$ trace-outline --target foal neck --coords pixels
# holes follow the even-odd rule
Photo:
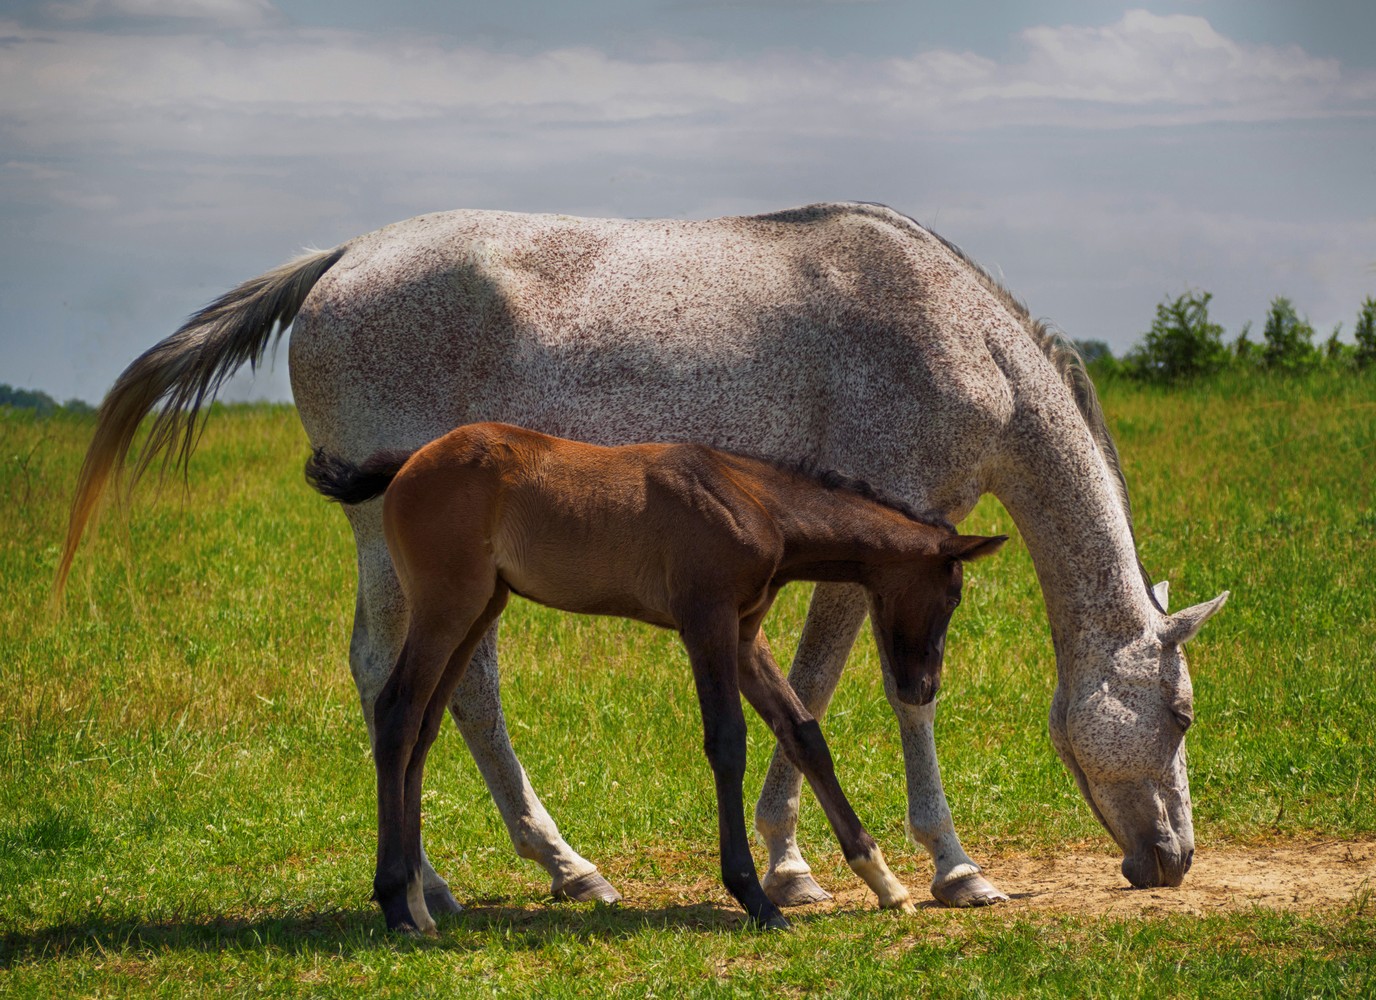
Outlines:
[[[759,477],[759,489],[752,491],[778,527],[784,542],[778,577],[782,579],[803,579],[858,583],[869,566],[909,559],[919,555],[934,555],[941,540],[950,534],[950,528],[926,523],[850,485],[829,486],[805,474],[772,469],[772,474]]]

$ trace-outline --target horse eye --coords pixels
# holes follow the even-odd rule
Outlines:
[[[1180,711],[1172,710],[1172,715],[1179,726],[1182,732],[1187,731],[1193,723],[1193,716],[1188,713]]]

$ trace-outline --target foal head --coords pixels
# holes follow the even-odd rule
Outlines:
[[[984,537],[971,535],[943,534],[926,552],[871,568],[864,582],[869,596],[870,616],[886,681],[903,703],[924,706],[934,698],[940,686],[945,638],[950,620],[961,599],[964,563],[996,553],[1007,540],[1007,536]]]

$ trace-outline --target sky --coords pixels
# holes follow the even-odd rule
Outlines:
[[[1040,316],[1074,338],[1104,340],[1119,354],[1148,330],[1157,302],[1202,289],[1230,338],[1283,294],[1326,336],[1341,321],[1349,335],[1363,297],[1376,294],[1376,10],[1371,0],[1219,0],[924,3],[911,0],[390,0],[0,0],[0,382],[97,403],[125,365],[213,297],[309,247],[326,247],[411,215],[463,206],[601,216],[697,218],[768,211],[814,201],[856,199],[890,204],[961,246]],[[222,397],[290,399],[285,349],[267,371],[235,378]]]

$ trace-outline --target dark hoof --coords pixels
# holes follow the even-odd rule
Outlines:
[[[833,898],[831,894],[825,890],[807,873],[797,875],[781,877],[767,875],[763,883],[765,894],[777,907],[794,907],[827,901]]]
[[[762,931],[792,931],[791,923],[780,913],[776,911],[763,920],[754,919],[750,921],[753,926]]]
[[[413,936],[437,936],[437,929],[433,921],[425,914],[425,926],[419,927],[408,906],[404,896],[381,905],[388,931]]]
[[[960,878],[939,887],[933,887],[932,894],[937,901],[948,907],[962,908],[986,906],[1010,900],[1008,895],[999,890],[977,872]]]
[[[565,883],[560,887],[551,889],[555,900],[581,902],[599,902],[610,905],[621,902],[623,897],[600,873],[594,871]]]
[[[428,888],[424,894],[427,907],[432,915],[444,915],[461,913],[463,908],[455,899],[446,884]]]

